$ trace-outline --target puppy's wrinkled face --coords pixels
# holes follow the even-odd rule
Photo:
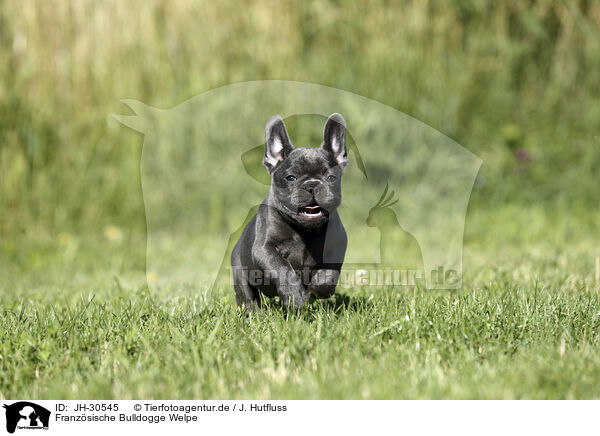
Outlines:
[[[341,179],[343,172],[339,165],[324,150],[316,148],[300,148],[293,150],[290,154],[273,172],[273,191],[276,197],[284,208],[283,212],[298,223],[310,227],[322,224],[328,219],[329,214],[337,208],[341,201]]]
[[[341,204],[341,179],[347,163],[347,156],[345,144],[345,121],[341,115],[333,113],[325,123],[323,145],[319,148],[301,148],[295,149],[290,140],[282,119],[278,115],[270,119],[266,128],[266,148],[263,163],[272,176],[272,191],[276,206],[290,220],[307,229],[319,227],[327,222],[330,214]]]

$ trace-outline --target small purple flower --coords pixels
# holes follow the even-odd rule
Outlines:
[[[515,151],[515,155],[516,159],[522,162],[526,162],[530,161],[530,155],[525,149],[521,148],[520,148]]]

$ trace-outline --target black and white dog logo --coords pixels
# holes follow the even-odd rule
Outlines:
[[[7,405],[2,405],[6,410],[6,428],[9,433],[14,433],[17,428],[22,429],[48,429],[50,416],[51,412],[43,407],[31,402],[22,401]]]

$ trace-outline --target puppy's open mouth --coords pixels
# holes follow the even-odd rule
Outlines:
[[[314,203],[307,206],[303,207],[299,209],[299,214],[304,217],[315,218],[319,217],[323,217],[327,213],[326,210],[321,207],[318,204]]]

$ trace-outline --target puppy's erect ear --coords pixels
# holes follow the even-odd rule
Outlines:
[[[267,169],[269,173],[273,172],[275,167],[295,148],[290,140],[286,127],[283,120],[278,114],[269,119],[266,125],[265,132],[265,155],[263,159],[263,164]]]
[[[346,149],[346,124],[344,118],[339,113],[335,113],[330,115],[325,125],[324,129],[322,149],[330,153],[338,164],[344,170],[348,164],[348,161]]]

